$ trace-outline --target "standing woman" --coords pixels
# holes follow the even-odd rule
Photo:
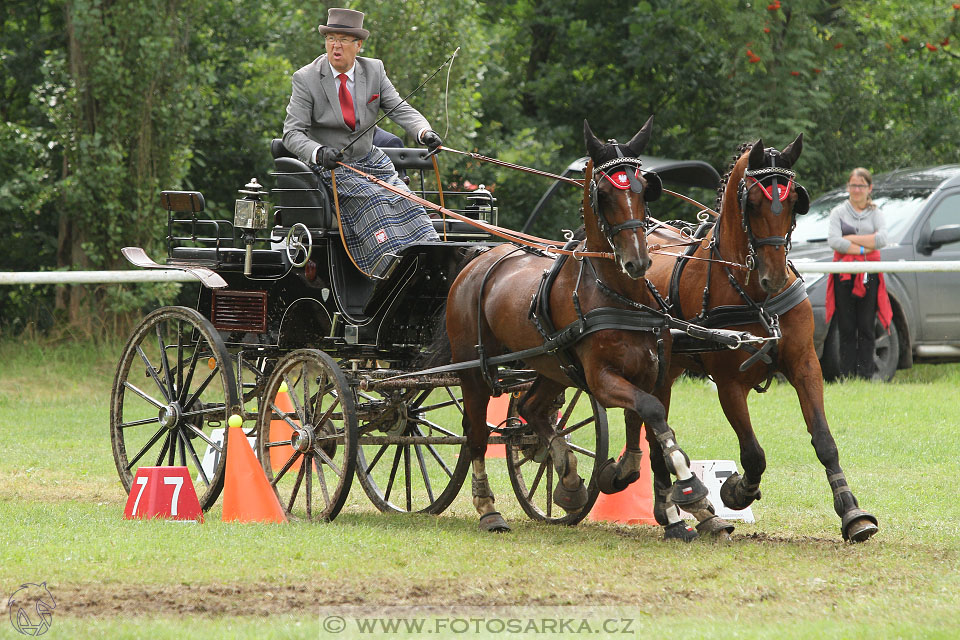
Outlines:
[[[842,377],[857,377],[876,380],[878,373],[874,358],[875,348],[874,319],[877,315],[887,331],[893,315],[882,274],[865,274],[832,274],[828,283],[826,306],[828,325],[835,310],[839,334],[839,368]],[[886,226],[881,212],[872,201],[872,175],[866,168],[856,168],[850,174],[847,185],[849,198],[831,211],[829,220],[828,243],[834,251],[834,262],[880,261],[879,249],[887,245]]]

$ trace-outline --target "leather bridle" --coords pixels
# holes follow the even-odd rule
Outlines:
[[[594,169],[589,188],[590,205],[597,218],[599,228],[612,248],[614,245],[614,238],[619,232],[639,228],[648,229],[651,223],[646,214],[647,202],[659,198],[660,188],[660,178],[654,172],[641,172],[641,159],[634,157],[624,157],[617,146],[618,157],[603,163]],[[629,190],[640,197],[642,209],[641,218],[632,218],[615,226],[610,223],[599,202],[599,188],[602,180],[606,180],[618,190]],[[648,184],[646,188],[641,180],[641,174]]]
[[[750,271],[757,267],[757,252],[761,246],[784,246],[786,255],[789,251],[792,232],[796,225],[796,216],[805,214],[809,207],[809,197],[804,187],[795,182],[795,172],[785,167],[776,165],[780,154],[776,149],[766,149],[766,157],[770,165],[753,170],[746,170],[739,184],[738,193],[743,228],[748,238],[748,254],[744,264]],[[771,202],[771,212],[778,217],[783,211],[782,203],[787,200],[792,190],[796,191],[798,198],[791,211],[791,224],[786,234],[782,236],[775,235],[757,238],[753,232],[748,211],[749,202],[748,198],[750,191],[755,188],[759,188],[764,196]]]

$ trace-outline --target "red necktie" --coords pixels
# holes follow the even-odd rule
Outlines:
[[[355,120],[354,103],[351,95],[347,87],[347,75],[342,73],[337,77],[341,80],[338,94],[344,120],[351,130],[355,130]]]

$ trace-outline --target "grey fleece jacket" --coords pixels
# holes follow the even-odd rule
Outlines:
[[[828,238],[828,245],[837,252],[844,253],[848,250],[852,243],[841,236],[848,235],[865,235],[876,234],[875,245],[877,249],[884,247],[888,243],[886,226],[881,212],[875,205],[867,208],[860,212],[856,212],[848,199],[831,210],[829,219]]]

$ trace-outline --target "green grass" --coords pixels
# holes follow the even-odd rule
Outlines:
[[[729,543],[665,544],[656,527],[585,523],[570,529],[529,522],[512,495],[502,459],[487,463],[498,506],[515,530],[506,536],[480,533],[467,486],[448,511],[439,517],[386,515],[375,512],[356,481],[345,510],[328,524],[246,525],[221,523],[219,504],[207,514],[205,525],[122,520],[125,498],[113,464],[108,431],[108,395],[120,347],[81,345],[43,347],[6,342],[0,344],[0,598],[25,583],[46,581],[58,601],[49,637],[372,637],[355,628],[356,616],[378,614],[436,622],[464,612],[489,619],[523,605],[526,619],[557,615],[580,620],[610,612],[630,621],[637,638],[673,631],[692,637],[951,638],[960,633],[960,515],[955,480],[960,458],[960,365],[919,365],[888,384],[853,383],[826,386],[827,413],[847,477],[862,506],[880,518],[881,532],[865,545],[843,545],[823,470],[811,448],[793,388],[775,383],[766,395],[751,395],[753,422],[768,459],[761,501],[753,505],[756,524],[740,524]],[[712,390],[701,380],[682,380],[674,390],[671,423],[687,453],[694,459],[738,459],[738,445]],[[341,635],[324,634],[323,620],[330,612],[345,614],[349,628]],[[622,416],[611,412],[611,452],[622,448]],[[456,635],[507,637],[481,628],[481,632]]]

